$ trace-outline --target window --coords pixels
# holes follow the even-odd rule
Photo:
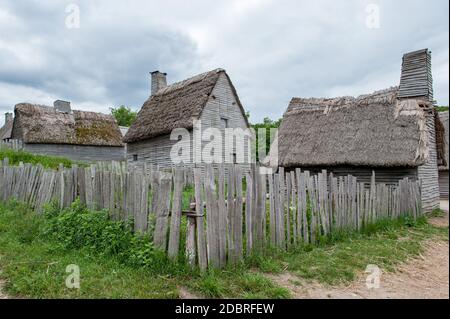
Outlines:
[[[228,128],[228,119],[226,118],[221,118],[221,122],[222,128]]]
[[[138,155],[137,154],[133,154],[133,161],[138,161]]]
[[[233,164],[237,164],[237,157],[236,153],[231,154],[233,155]]]

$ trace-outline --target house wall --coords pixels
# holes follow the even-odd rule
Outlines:
[[[191,148],[190,157],[190,162],[184,164],[187,166],[193,166],[194,153],[199,154],[205,145],[210,142],[204,140],[201,144],[193,140],[193,135],[200,136],[209,128],[217,128],[221,130],[223,135],[222,142],[222,159],[225,159],[224,144],[225,146],[224,135],[225,128],[222,118],[227,120],[228,128],[241,128],[246,129],[247,125],[243,114],[237,102],[229,82],[225,74],[221,74],[200,117],[201,127],[201,135],[198,127],[194,128],[195,132],[190,131],[191,139],[190,144]],[[179,141],[170,141],[170,134],[142,141],[127,144],[127,160],[131,165],[142,166],[144,162],[148,165],[156,165],[162,168],[172,167],[173,165],[170,155],[171,148]],[[248,151],[248,143],[245,143],[244,148],[246,155]],[[249,167],[249,164],[242,164],[244,169]],[[133,161],[135,156],[137,156],[137,161]],[[246,162],[249,162],[247,158]]]
[[[62,144],[24,144],[24,150],[32,153],[53,156],[65,157],[73,160],[88,161],[106,161],[115,160],[120,161],[125,159],[125,151],[124,147],[95,146],[68,145]]]
[[[443,170],[439,171],[439,187],[440,199],[448,200],[449,198],[449,171],[447,170]]]
[[[388,185],[393,185],[398,184],[399,180],[406,178],[417,180],[417,169],[415,168],[402,167],[392,168],[382,168],[360,167],[306,167],[301,169],[306,171],[308,171],[312,174],[316,174],[322,171],[322,169],[326,169],[328,173],[332,172],[334,176],[338,177],[343,176],[351,175],[357,177],[357,181],[362,183],[366,183],[368,188],[371,180],[372,172],[373,170],[375,174],[376,183],[384,183]]]
[[[426,122],[428,134],[428,141],[429,157],[426,163],[418,167],[418,176],[422,183],[422,200],[423,210],[426,212],[430,212],[434,209],[439,208],[439,182],[437,160],[436,140],[435,129],[435,123],[434,114],[430,112],[427,116]]]

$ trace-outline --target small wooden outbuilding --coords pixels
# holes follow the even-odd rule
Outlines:
[[[61,156],[75,160],[92,161],[124,160],[125,150],[122,141],[122,135],[115,119],[110,115],[92,112],[72,110],[69,102],[55,100],[54,107],[25,103],[15,105],[15,115],[12,128],[11,138],[22,141],[24,150],[34,153],[55,156]]]
[[[369,183],[371,174],[375,170],[377,182],[394,184],[405,177],[422,180],[422,194],[423,210],[430,211],[439,207],[438,162],[442,160],[437,155],[435,123],[437,119],[433,103],[431,71],[431,55],[427,49],[404,54],[400,86],[357,97],[321,98],[293,98],[283,118],[279,131],[279,165],[289,168],[298,167],[315,171],[326,169],[339,176],[350,174],[357,177],[359,181]]]
[[[247,157],[250,147],[249,139],[236,139],[235,143],[227,150],[225,146],[225,130],[233,128],[249,129],[249,124],[235,88],[224,69],[216,69],[173,84],[167,85],[166,74],[158,71],[152,72],[152,93],[139,112],[136,119],[129,129],[124,139],[127,144],[127,160],[129,164],[140,166],[144,164],[156,166],[160,168],[167,168],[180,164],[188,167],[204,163],[203,152],[205,146],[210,142],[204,139],[206,130],[212,128],[220,130],[222,138],[221,160],[225,163],[236,162],[241,155],[243,159],[237,163],[247,168],[251,160]],[[180,141],[170,134],[179,129],[185,129],[190,136],[185,143],[188,153],[182,162],[175,162],[173,156],[173,146]],[[237,150],[244,150],[242,154],[236,154]]]
[[[11,138],[12,129],[13,123],[13,114],[8,112],[9,113],[5,113],[5,121],[4,125],[0,128],[0,141],[4,142],[8,142]]]
[[[440,195],[441,199],[448,200],[449,198],[449,112],[448,111],[444,112],[438,112],[439,119],[442,125],[437,131],[441,132],[437,135],[438,145],[441,145],[438,148],[442,153],[440,157],[444,159],[439,164],[439,185]]]

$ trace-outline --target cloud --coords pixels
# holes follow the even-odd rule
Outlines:
[[[281,116],[292,96],[320,96],[357,95],[399,84],[402,53],[427,47],[433,51],[433,69],[435,97],[440,104],[448,104],[448,53],[448,1],[402,0],[395,1],[381,0],[361,1],[357,0],[319,1],[312,2],[291,0],[279,1],[270,0],[194,1],[66,1],[56,2],[48,0],[23,2],[0,0],[0,112],[11,110],[16,103],[24,101],[50,104],[57,98],[70,100],[76,108],[107,112],[109,107],[125,104],[138,109],[149,95],[149,72],[158,69],[168,73],[169,83],[221,66],[228,71],[246,108],[251,114],[251,121],[257,121],[266,116],[277,118]],[[80,29],[65,28],[66,7],[71,2],[80,7]],[[372,2],[380,7],[380,29],[366,28],[366,6]]]

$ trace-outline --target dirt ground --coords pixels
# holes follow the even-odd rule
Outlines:
[[[4,285],[4,281],[0,279],[0,299],[8,299],[8,296],[7,295],[3,293],[2,289]]]
[[[379,288],[368,289],[366,283],[367,274],[362,274],[356,281],[344,286],[327,286],[314,282],[308,282],[290,273],[286,273],[279,275],[271,275],[270,278],[282,286],[287,288],[291,291],[294,298],[302,299],[306,298],[317,299],[449,299],[449,246],[448,242],[430,242],[424,243],[425,249],[423,254],[398,266],[396,272],[392,273],[385,273],[381,269],[380,283]],[[446,209],[446,213],[444,217],[436,217],[431,219],[430,222],[435,225],[441,227],[448,227],[449,223],[448,202],[441,209]]]

